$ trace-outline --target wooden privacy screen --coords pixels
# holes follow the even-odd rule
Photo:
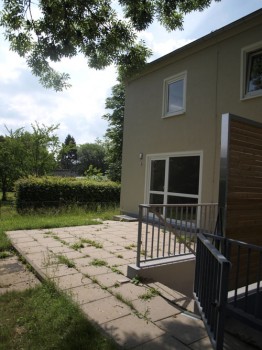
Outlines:
[[[220,197],[219,199],[220,205],[224,210],[223,217],[223,233],[225,237],[245,242],[251,244],[262,246],[262,124],[232,115],[223,115],[222,120],[221,149]],[[240,269],[243,269],[243,276],[245,275],[246,267],[247,251],[243,250],[241,253],[241,260]],[[236,258],[237,252],[231,251],[231,257],[232,267],[231,278],[235,274]],[[254,271],[254,277],[250,280],[255,280],[257,262],[258,257],[253,257],[250,268]],[[241,277],[241,270],[239,272]]]

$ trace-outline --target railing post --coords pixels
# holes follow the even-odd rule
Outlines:
[[[137,245],[137,256],[136,263],[137,267],[140,267],[141,253],[142,234],[142,230],[143,212],[143,205],[139,205],[139,219],[138,228]]]

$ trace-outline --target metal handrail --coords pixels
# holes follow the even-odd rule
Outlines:
[[[196,248],[196,235],[200,232],[206,232],[213,233],[215,230],[218,212],[218,205],[215,203],[206,203],[204,204],[143,204],[139,205],[139,220],[137,246],[137,259],[136,263],[138,267],[145,262],[175,257],[175,256],[195,254]]]

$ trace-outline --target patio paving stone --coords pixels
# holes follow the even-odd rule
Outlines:
[[[24,248],[31,247],[35,247],[40,245],[41,244],[37,241],[32,239],[31,241],[25,241],[27,242],[22,241],[19,239],[18,238],[17,243],[19,242],[19,246],[23,249]]]
[[[38,253],[48,253],[48,251],[47,247],[40,245],[36,245],[38,246],[33,246],[23,247],[23,252],[24,250],[25,254]]]
[[[70,268],[62,264],[53,264],[55,265],[48,266],[44,269],[43,270],[47,277],[50,278],[65,276],[66,276],[78,273],[78,271],[74,268]]]
[[[114,255],[109,252],[102,249],[97,248],[93,247],[89,246],[91,247],[80,248],[82,249],[80,250],[82,254],[86,254],[91,256],[92,257],[96,257],[100,259],[104,259],[112,257],[114,257]]]
[[[117,266],[126,265],[130,262],[129,261],[121,258],[118,258],[116,255],[115,257],[111,257],[106,259],[108,263],[109,266]]]
[[[169,303],[161,297],[159,296],[155,296],[157,297],[153,297],[149,300],[144,300],[138,299],[132,302],[137,311],[143,315],[146,315],[147,318],[153,321],[156,321],[170,317],[178,314],[181,313],[181,310],[177,308],[174,304]]]
[[[113,272],[109,272],[111,273],[101,274],[96,276],[98,283],[106,287],[111,287],[115,285],[117,283],[121,283],[118,281],[124,280],[123,276],[119,274]],[[130,281],[127,277],[126,280],[126,281]]]
[[[21,235],[23,236],[19,236],[15,237],[17,236],[12,237],[12,241],[15,243],[28,243],[36,241],[32,238],[33,237],[26,235],[28,236]]]
[[[82,309],[85,314],[90,318],[94,320],[98,324],[102,324],[106,322],[114,320],[127,315],[131,314],[131,311],[129,307],[123,303],[119,301],[113,296],[110,296],[103,299],[98,300],[88,303],[82,305]]]
[[[55,254],[60,254],[69,253],[73,251],[71,247],[70,249],[69,247],[65,245],[60,245],[62,246],[55,246],[50,248],[51,251]]]
[[[86,284],[87,284],[91,283],[90,279],[89,279],[85,277],[80,273],[76,272],[78,273],[72,274],[70,274],[70,278],[68,278],[65,274],[64,276],[56,277],[53,279],[54,281],[58,286],[61,290],[66,290],[71,288],[83,286]]]
[[[95,301],[99,301],[101,299],[111,297],[111,295],[108,291],[101,289],[98,285],[93,283],[90,279],[86,279],[88,282],[84,285],[78,286],[67,290],[67,294],[69,294],[72,299],[80,305],[88,303]]]
[[[85,254],[83,254],[75,250],[70,250],[72,251],[63,252],[63,256],[65,256],[69,259],[74,259],[83,258]]]
[[[146,343],[138,346],[133,349],[138,350],[188,350],[188,347],[176,339],[170,336],[171,335],[164,335],[154,339],[153,340]],[[207,348],[203,348],[200,350],[207,350]]]
[[[80,267],[77,269],[83,274],[90,276],[95,276],[103,274],[109,273],[112,271],[106,266],[96,266],[88,265],[90,266]]]
[[[120,255],[122,251],[126,251],[126,250],[123,246],[119,245],[112,245],[109,250],[108,248],[106,249],[113,253],[120,253]]]
[[[115,320],[104,323],[100,325],[118,344],[126,349],[130,349],[140,344],[156,338],[164,334],[164,332],[153,324],[149,322],[146,322],[142,319],[140,319],[133,315],[127,315],[129,316],[122,317]]]
[[[198,340],[207,336],[207,334],[204,326],[202,320],[186,316],[184,314],[180,314],[174,317],[170,317],[157,322],[156,323],[160,328],[166,331],[173,336],[181,341],[185,344],[190,344]]]
[[[126,283],[116,288],[114,288],[114,287],[109,290],[111,290],[113,294],[120,294],[123,298],[128,300],[129,301],[133,301],[137,299],[139,299],[140,296],[148,292],[148,288],[141,286],[134,285],[134,284],[130,282],[131,283]]]

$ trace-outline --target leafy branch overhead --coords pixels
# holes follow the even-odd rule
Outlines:
[[[137,73],[143,66],[151,53],[144,43],[137,40],[137,33],[146,29],[156,20],[168,30],[182,29],[183,17],[186,13],[196,10],[202,10],[210,6],[212,0],[145,0],[141,1],[133,0],[41,0],[34,2],[30,0],[3,0],[3,9],[0,14],[0,25],[5,28],[5,37],[10,43],[10,48],[26,59],[28,65],[44,86],[48,88],[53,88],[57,91],[69,87],[69,75],[65,73],[59,73],[52,66],[52,62],[57,62],[66,57],[70,58],[82,53],[87,59],[89,66],[98,69],[102,69],[111,64],[117,65],[122,79]]]

